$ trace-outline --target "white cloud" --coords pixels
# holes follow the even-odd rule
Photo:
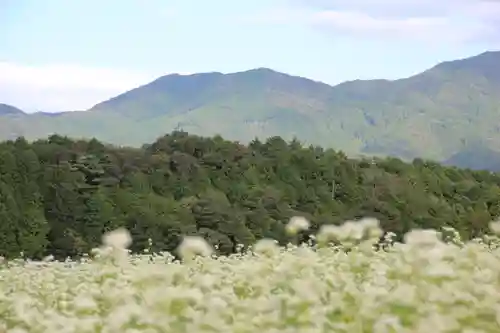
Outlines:
[[[356,33],[361,32],[380,32],[389,33],[393,30],[399,34],[431,29],[445,28],[448,22],[445,18],[439,17],[435,18],[431,17],[399,18],[387,18],[383,19],[374,17],[364,13],[345,11],[327,11],[316,12],[312,17],[312,22],[315,23],[326,25]]]
[[[461,43],[469,41],[485,36],[489,33],[489,27],[481,22],[467,21],[459,21],[452,17],[440,16],[427,16],[400,18],[388,18],[376,17],[360,12],[336,11],[323,11],[315,14],[311,19],[311,23],[324,28],[334,29],[339,32],[357,37],[377,37],[403,39],[433,43],[439,43],[443,42],[452,43]]]
[[[25,65],[11,62],[0,62],[0,102],[10,104],[27,111],[41,110],[46,111],[60,111],[85,110],[102,101],[136,87],[154,80],[159,74],[152,75],[138,72],[114,69],[85,67],[84,66],[60,64],[36,66]]]
[[[274,9],[264,13],[253,19],[281,24],[287,23],[304,24],[318,28],[325,32],[352,36],[358,38],[411,39],[416,41],[446,43],[463,43],[473,41],[497,41],[500,36],[500,1],[489,0],[444,0],[440,1],[422,0],[353,0],[349,1],[331,0],[290,0],[288,6]]]

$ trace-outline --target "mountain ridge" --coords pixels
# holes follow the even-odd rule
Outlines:
[[[360,154],[390,155],[406,159],[420,157],[444,161],[469,148],[469,142],[485,141],[488,151],[500,151],[499,127],[495,125],[500,111],[500,61],[500,51],[488,51],[472,57],[440,63],[416,75],[394,80],[379,79],[371,80],[354,80],[332,85],[262,67],[231,73],[209,72],[186,75],[168,74],[95,105],[86,112],[67,112],[56,117],[38,113],[25,116],[22,120],[0,116],[0,138],[5,139],[19,134],[33,140],[53,133],[84,138],[96,137],[100,140],[115,144],[139,146],[175,129],[182,129],[198,135],[221,135],[229,139],[245,142],[260,137],[281,136],[286,139],[296,138],[307,143],[340,149],[351,155]],[[18,128],[14,133],[9,133],[9,128]]]
[[[5,115],[18,115],[25,114],[25,112],[18,108],[12,105],[3,103],[0,103],[0,116]]]
[[[108,99],[95,104],[87,110],[81,110],[82,111],[89,111],[94,109],[99,105],[140,88],[151,85],[157,81],[166,78],[188,77],[210,75],[221,75],[219,76],[241,74],[252,72],[269,72],[282,75],[289,77],[303,79],[324,85],[334,88],[348,84],[361,83],[391,83],[403,81],[420,75],[443,66],[445,66],[459,62],[472,60],[475,58],[493,55],[498,58],[500,58],[500,51],[486,51],[477,55],[453,60],[443,61],[417,74],[406,77],[394,79],[387,79],[383,78],[377,79],[359,79],[347,80],[334,85],[330,84],[304,76],[296,75],[278,71],[267,67],[258,67],[246,70],[225,73],[217,71],[204,72],[187,74],[171,73],[160,76],[152,81],[126,91]],[[35,113],[52,114],[56,114],[70,112],[81,111],[79,110],[73,110],[69,111],[60,111],[48,112],[40,111]],[[12,107],[17,109],[15,106],[1,102],[0,105]],[[19,109],[22,113],[26,113]]]

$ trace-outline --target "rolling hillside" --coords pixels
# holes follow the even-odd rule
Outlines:
[[[500,52],[487,52],[474,57],[442,63],[415,76],[394,81],[382,80],[356,80],[333,86],[263,68],[230,74],[204,73],[185,76],[168,75],[96,105],[86,112],[69,112],[56,114],[9,112],[10,107],[0,106],[0,140],[22,135],[29,139],[39,138],[54,133],[76,137],[94,137],[110,143],[139,146],[175,129],[182,129],[193,134],[206,135],[220,134],[226,138],[245,142],[257,137],[263,138],[276,135],[289,139],[296,137],[302,141],[343,150],[349,154],[393,155],[406,159],[421,157],[442,161],[467,160],[468,153],[480,142],[486,151],[494,153],[500,151]]]

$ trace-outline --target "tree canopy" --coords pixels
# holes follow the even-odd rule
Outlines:
[[[339,224],[347,220],[368,216],[378,218],[383,229],[401,235],[414,228],[431,228],[454,227],[466,240],[481,235],[488,231],[488,223],[500,214],[500,175],[486,171],[475,171],[442,166],[435,162],[416,159],[410,164],[395,158],[350,159],[343,152],[313,146],[305,147],[295,140],[287,142],[277,136],[263,141],[255,140],[246,145],[228,141],[220,137],[199,137],[177,130],[140,149],[110,146],[95,140],[75,140],[57,135],[30,143],[23,138],[0,143],[0,255],[10,257],[24,256],[36,259],[49,254],[60,258],[83,255],[100,244],[103,232],[122,227],[128,228],[133,238],[132,251],[174,251],[184,235],[202,235],[224,255],[234,252],[238,244],[249,245],[262,238],[269,237],[284,243],[289,241],[284,226],[292,216],[303,216],[311,221],[313,234],[322,224]]]

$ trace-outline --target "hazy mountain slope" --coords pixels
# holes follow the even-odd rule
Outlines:
[[[25,113],[21,110],[11,105],[0,103],[0,116],[13,115],[21,115]]]
[[[413,77],[394,81],[379,80],[347,82],[334,87],[335,102],[332,106],[331,114],[349,114],[350,132],[361,132],[363,143],[362,153],[393,154],[409,158],[421,156],[442,160],[464,148],[467,142],[483,138],[495,150],[499,148],[498,125],[500,106],[500,73],[493,75],[494,70],[485,75],[486,70],[482,64],[483,59],[489,65],[495,58],[500,67],[500,52],[489,52],[472,58],[444,63]]]
[[[444,165],[458,165],[465,168],[476,169],[484,169],[498,172],[500,169],[500,152],[489,149],[487,145],[474,143],[466,147],[452,156],[448,159],[444,161]]]
[[[23,123],[22,119],[25,119],[26,115],[22,110],[11,105],[0,103],[0,138],[5,139],[14,139],[24,133],[24,129],[19,127],[19,123]]]
[[[220,134],[229,139],[248,141],[257,136],[263,138],[277,134],[289,139],[295,136],[304,141],[344,150],[348,153],[389,154],[407,158],[418,156],[444,161],[467,148],[469,142],[483,141],[490,152],[500,151],[499,121],[500,109],[500,52],[488,52],[474,57],[442,63],[413,77],[394,81],[383,80],[351,81],[332,87],[322,83],[261,68],[233,74],[205,73],[186,76],[168,75],[97,105],[87,112],[66,113],[55,116],[40,114],[11,117],[0,114],[0,138],[10,138],[14,133],[32,139],[56,132],[76,137],[95,137],[107,142],[131,145],[140,145],[176,128],[202,135]]]

